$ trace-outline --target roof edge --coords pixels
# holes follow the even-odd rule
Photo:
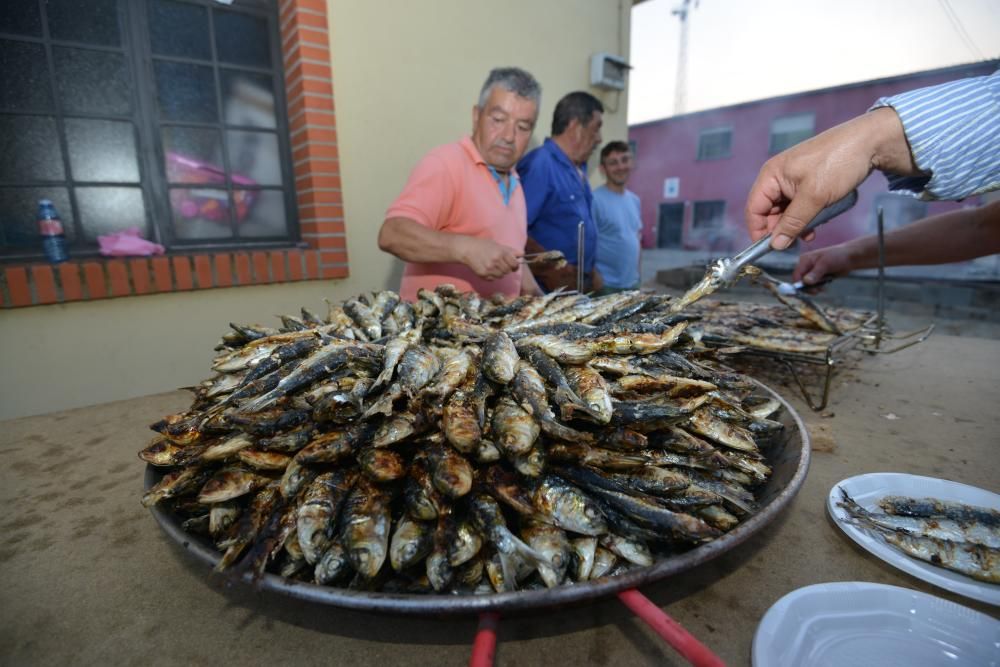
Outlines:
[[[644,127],[725,110],[737,109],[761,104],[767,102],[773,102],[826,93],[874,85],[890,83],[966,70],[972,67],[987,67],[992,65],[994,69],[1000,68],[1000,59],[989,59],[935,69],[915,72],[815,89],[803,91],[772,97],[753,100],[676,115],[668,116],[656,119],[628,125],[629,129]]]

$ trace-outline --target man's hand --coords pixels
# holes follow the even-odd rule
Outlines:
[[[489,280],[496,280],[520,268],[520,258],[522,254],[514,249],[489,240],[468,236],[455,235],[456,254],[462,262],[481,278]]]
[[[885,266],[938,264],[965,261],[983,256],[1000,253],[1000,200],[975,208],[957,209],[916,221],[885,234]],[[793,274],[793,280],[802,280],[806,285],[815,284],[827,276],[839,276],[853,271],[876,268],[880,262],[878,236],[873,234],[801,255]]]
[[[824,208],[840,199],[865,180],[874,168],[897,174],[917,173],[899,118],[891,108],[880,108],[828,130],[773,157],[763,165],[749,193],[745,209],[746,224],[752,240],[756,241],[771,231],[773,237],[771,246],[779,250],[787,248],[809,222]],[[807,241],[813,237],[811,233],[804,237]]]
[[[853,270],[851,254],[849,248],[844,245],[837,245],[805,253],[801,256],[793,272],[793,281],[801,281],[807,286],[815,284],[827,277],[843,276]]]

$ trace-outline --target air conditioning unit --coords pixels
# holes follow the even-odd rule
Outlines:
[[[595,87],[614,90],[625,90],[626,73],[631,67],[624,58],[606,53],[598,53],[591,56],[591,65],[590,84]]]

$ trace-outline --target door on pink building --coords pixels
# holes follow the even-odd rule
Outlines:
[[[682,235],[684,212],[684,203],[667,203],[659,205],[657,248],[680,248],[682,244]]]

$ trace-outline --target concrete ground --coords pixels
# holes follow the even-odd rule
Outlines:
[[[185,392],[169,393],[0,423],[0,447],[5,463],[0,474],[0,500],[7,509],[0,528],[0,665],[216,665],[221,662],[250,665],[459,665],[467,663],[476,626],[475,619],[444,620],[370,615],[310,604],[224,583],[169,539],[140,504],[143,468],[135,453],[150,439],[148,424],[189,404]],[[811,412],[781,376],[770,380],[806,420],[815,448],[806,484],[779,518],[736,549],[697,568],[643,589],[645,594],[732,665],[749,665],[752,636],[764,612],[785,593],[813,583],[852,580],[886,583],[927,592],[1000,618],[1000,610],[925,584],[859,549],[826,517],[825,502],[830,488],[841,479],[865,472],[895,471],[945,478],[1000,492],[996,447],[1000,437],[1000,340],[936,335],[920,345],[891,356],[862,356],[836,374],[830,406],[822,413]],[[615,599],[500,620],[497,665],[680,665],[685,663]]]

